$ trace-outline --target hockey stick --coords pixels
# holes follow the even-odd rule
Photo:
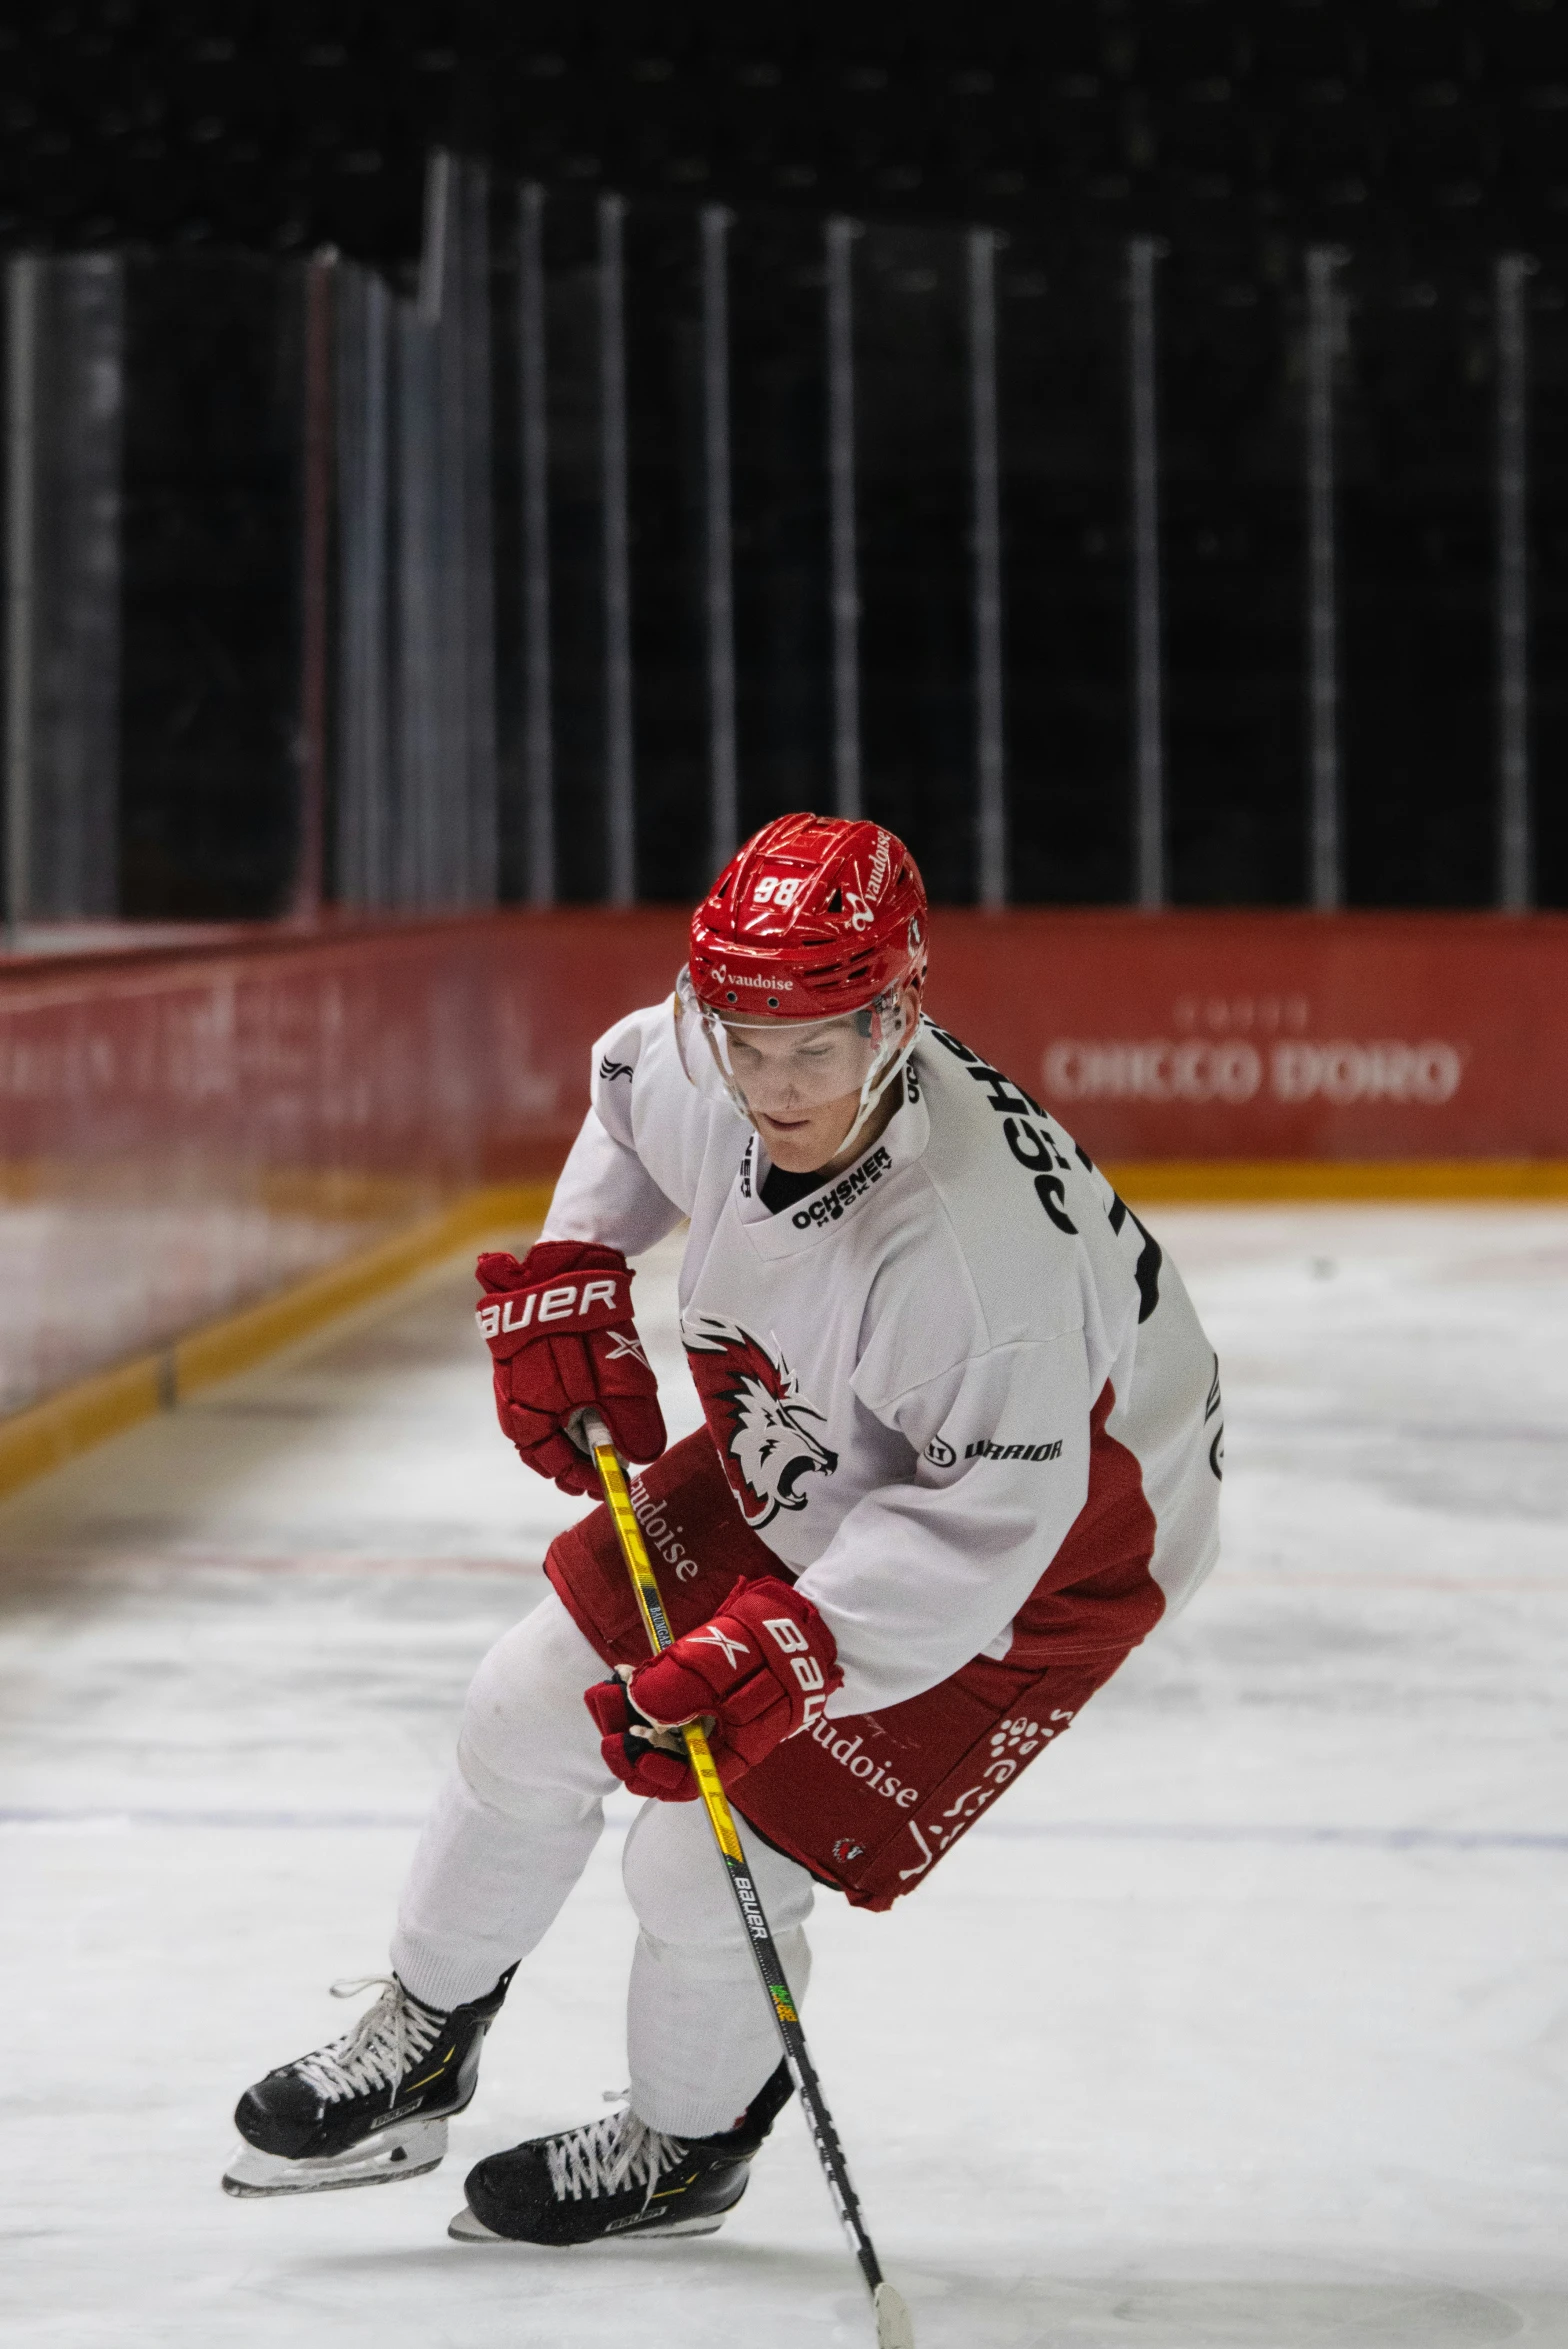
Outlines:
[[[879,2349],[915,2349],[912,2322],[902,2296],[885,2279],[864,2222],[834,2123],[826,2105],[777,1949],[748,1868],[732,1814],[702,1727],[693,1722],[681,1733],[782,2043],[785,2062],[798,2094],[838,2213],[872,2295]],[[588,1410],[580,1420],[595,1462],[653,1653],[661,1653],[674,1642],[649,1555],[632,1507],[625,1469],[600,1415]]]

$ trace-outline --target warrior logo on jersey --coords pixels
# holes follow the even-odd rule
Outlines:
[[[785,1362],[735,1322],[700,1313],[683,1319],[682,1335],[711,1434],[747,1525],[758,1532],[783,1511],[805,1508],[808,1496],[799,1486],[808,1474],[833,1475],[838,1457],[819,1440],[810,1423],[823,1424],[823,1414],[801,1396],[796,1379]]]

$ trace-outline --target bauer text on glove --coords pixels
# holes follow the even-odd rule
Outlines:
[[[526,1464],[573,1494],[599,1490],[593,1462],[566,1433],[570,1423],[585,1407],[600,1412],[619,1451],[642,1463],[660,1456],[667,1442],[654,1376],[634,1327],[630,1298],[631,1273],[620,1251],[594,1243],[540,1242],[521,1263],[508,1253],[486,1253],[478,1258],[477,1277],[487,1294],[476,1310],[479,1327],[494,1359],[494,1384],[498,1421]]]
[[[814,1721],[843,1679],[832,1634],[812,1603],[779,1578],[738,1581],[714,1617],[632,1672],[629,1683],[609,1682],[588,1690],[585,1700],[604,1734],[602,1748],[608,1766],[636,1792],[686,1800],[696,1790],[683,1761],[648,1744],[642,1728],[673,1729],[695,1720],[711,1720],[710,1746],[721,1777],[727,1782],[760,1763],[778,1744]]]

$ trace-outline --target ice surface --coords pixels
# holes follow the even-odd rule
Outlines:
[[[1230,1420],[1225,1559],[1215,1577],[909,1902],[882,1919],[821,1903],[809,2030],[885,2263],[910,2299],[924,2349],[1476,2349],[1511,2340],[1568,2345],[1568,2127],[1564,2096],[1568,1769],[1560,1697],[1568,1645],[1568,1215],[1544,1211],[1322,1210],[1157,1216],[1221,1352]],[[520,1471],[495,1431],[457,1267],[326,1338],[121,1439],[0,1508],[0,1831],[7,2022],[0,2333],[40,2349],[293,2349],[677,2349],[869,2343],[872,2322],[796,2115],[786,2115],[735,2220],[712,2242],[554,2255],[446,2242],[467,2162],[524,2134],[589,2116],[623,2079],[619,2001],[631,1936],[613,1835],[511,1997],[447,2164],[428,2179],[298,2203],[234,2204],[218,2192],[233,2097],[251,2077],[343,2027],[326,1982],[380,1969],[393,1894],[471,1669],[491,1637],[537,1597],[542,1548],[576,1508]],[[673,1254],[659,1250],[638,1285],[675,1433],[696,1419],[673,1339]]]

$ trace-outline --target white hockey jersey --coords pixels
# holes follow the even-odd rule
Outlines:
[[[630,1014],[594,1046],[593,1102],[555,1190],[544,1237],[600,1241],[634,1256],[689,1218],[680,1289],[683,1339],[744,1518],[796,1577],[833,1632],[846,1678],[828,1713],[869,1713],[923,1692],[978,1655],[1008,1658],[1017,1619],[1091,1498],[1091,1464],[1111,1456],[1092,1439],[1091,1412],[1153,1515],[1151,1616],[1183,1605],[1215,1561],[1221,1445],[1218,1366],[1173,1264],[1057,1122],[959,1041],[924,1021],[905,1074],[905,1098],[882,1135],[845,1173],[776,1214],[759,1197],[768,1164],[760,1139],[736,1111],[699,1093],[682,1071],[669,1002]]]

